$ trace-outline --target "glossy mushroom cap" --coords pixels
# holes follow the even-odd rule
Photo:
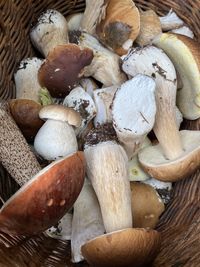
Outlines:
[[[49,91],[52,97],[64,97],[77,85],[79,80],[83,74],[84,67],[90,64],[93,58],[93,51],[87,48],[81,49],[78,45],[74,44],[67,44],[65,45],[59,45],[49,52],[48,56],[46,60],[42,65],[38,73],[41,86],[46,87]]]
[[[52,163],[42,170],[27,183],[4,204],[0,211],[0,230],[9,234],[32,235],[37,234],[56,224],[72,206],[76,200],[82,188],[85,175],[85,164],[84,157],[82,152],[78,152]]]
[[[92,266],[99,267],[127,267],[148,266],[143,264],[149,263],[153,260],[157,253],[159,249],[160,245],[160,235],[157,231],[153,230],[146,230],[142,228],[140,229],[127,228],[127,229],[103,235],[89,241],[82,246],[81,250],[84,257]]]
[[[29,142],[33,141],[37,133],[40,128],[44,123],[39,117],[39,112],[42,107],[40,104],[32,100],[24,99],[13,99],[9,101],[9,106],[11,114],[15,121],[18,126],[22,132],[27,141]]]

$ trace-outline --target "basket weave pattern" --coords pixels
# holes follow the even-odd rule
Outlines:
[[[173,190],[173,198],[162,217],[157,228],[162,234],[162,245],[161,250],[153,265],[157,267],[171,266],[176,267],[196,267],[200,266],[200,174],[198,170],[193,176],[176,183]],[[15,90],[13,76],[17,66],[23,58],[30,57],[37,54],[30,42],[29,33],[31,25],[42,11],[44,11],[48,8],[53,8],[58,10],[65,16],[72,13],[83,11],[85,6],[85,1],[79,0],[10,0],[0,0],[0,99],[9,99],[15,97]],[[64,267],[67,261],[68,266],[74,266],[70,261],[70,248],[67,242],[53,240],[42,235],[30,238],[24,237],[11,237],[0,232],[0,266],[40,266]],[[135,2],[137,6],[145,10],[149,8],[153,9],[160,15],[166,14],[171,8],[188,24],[195,34],[195,38],[200,42],[200,1],[196,0],[149,0],[151,1],[139,0]],[[0,194],[6,201],[19,187],[9,176],[4,169],[0,165]],[[187,128],[195,129],[199,129],[198,119],[197,121],[185,123]],[[17,265],[10,262],[11,258],[15,261]],[[87,266],[86,264],[79,264],[75,266]],[[12,255],[16,255],[14,260]]]

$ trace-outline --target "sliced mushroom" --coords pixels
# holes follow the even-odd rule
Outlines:
[[[63,15],[59,12],[55,10],[49,9],[46,12],[42,13],[40,17],[39,17],[36,25],[31,29],[30,36],[32,42],[35,47],[39,50],[41,54],[47,57],[48,53],[52,50],[58,45],[62,45],[68,43],[68,29],[67,22]]]
[[[76,263],[84,260],[81,251],[81,246],[91,239],[103,234],[105,230],[102,218],[100,207],[95,193],[89,181],[86,178],[85,183],[79,196],[74,205],[74,209],[72,225],[71,247],[72,257],[72,262]]]
[[[116,131],[118,137],[120,141],[123,145],[126,151],[129,158],[133,157],[137,153],[141,146],[144,140],[147,135],[152,129],[154,125],[156,110],[155,96],[154,94],[155,88],[155,84],[154,80],[150,77],[143,75],[138,75],[130,80],[123,83],[117,91],[113,100],[112,107],[113,125]]]
[[[179,18],[175,12],[171,9],[168,13],[167,15],[160,17],[160,20],[162,28],[163,31],[167,31],[175,29],[180,27],[184,25],[184,21]]]
[[[85,173],[85,164],[83,154],[82,152],[77,152],[52,163],[39,172],[35,176],[30,177],[30,181],[20,188],[3,206],[0,211],[0,230],[7,233],[17,235],[32,235],[40,233],[58,222],[59,220],[72,206],[76,200],[80,192],[83,185]]]
[[[169,33],[164,33],[156,38],[154,41],[154,44],[164,50],[169,57],[172,61],[178,72],[180,76],[183,86],[180,90],[177,91],[177,103],[178,107],[183,115],[183,117],[187,119],[194,120],[200,117],[200,111],[199,107],[200,103],[200,55],[199,44],[194,40],[188,37],[182,35]]]
[[[111,0],[107,2],[105,16],[100,22],[97,26],[96,31],[101,41],[115,52],[120,55],[126,54],[128,50],[132,45],[134,41],[138,35],[140,30],[140,14],[135,4],[132,0]],[[127,43],[129,44],[127,48]]]
[[[189,37],[193,39],[194,38],[194,34],[189,27],[185,26],[182,26],[182,27],[175,29],[170,32],[174,33],[184,35]]]
[[[74,131],[73,126],[78,127],[80,126],[81,120],[80,115],[76,111],[71,108],[69,108],[59,105],[53,104],[55,105],[49,105],[42,108],[39,113],[40,118],[46,121],[40,129],[37,134],[34,141],[34,147],[37,153],[45,159],[50,160],[54,160],[72,153],[78,150],[78,146],[76,136]]]
[[[98,40],[92,36],[86,33],[82,33],[80,37],[79,38],[79,45],[84,48],[88,48],[92,50],[94,55],[94,57],[90,65],[84,68],[84,76],[88,77],[91,76],[102,83],[103,85],[108,87],[109,86],[116,85],[120,84],[126,80],[126,75],[121,71],[120,66],[120,61],[121,61],[120,57],[100,44]]]

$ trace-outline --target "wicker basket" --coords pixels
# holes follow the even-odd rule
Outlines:
[[[162,234],[162,246],[160,252],[152,266],[161,266],[182,267],[180,266],[196,267],[200,266],[200,175],[199,171],[191,177],[182,181],[178,182],[174,185],[173,198],[163,215],[157,228]],[[17,65],[23,58],[36,54],[31,44],[28,36],[31,24],[40,13],[48,8],[52,8],[56,9],[66,16],[66,15],[84,10],[85,1],[78,0],[0,0],[0,99],[7,99],[15,97],[15,89],[13,79],[13,74]],[[12,237],[6,234],[0,233],[0,266],[32,266],[43,267],[85,266],[89,266],[85,263],[74,265],[70,262],[70,247],[68,243],[63,241],[53,240],[42,235],[30,238],[24,237]],[[191,27],[195,34],[195,38],[200,41],[200,0],[149,0],[151,1],[139,0],[134,2],[140,7],[144,9],[152,8],[160,15],[166,14],[172,7],[176,11],[179,16]],[[4,169],[0,165],[0,195],[6,200],[19,188],[16,184],[9,176]],[[198,120],[193,122],[185,122],[186,128],[198,129],[199,125]]]

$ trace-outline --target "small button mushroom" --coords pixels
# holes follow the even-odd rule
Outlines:
[[[179,74],[183,85],[181,89],[177,91],[177,105],[183,115],[183,117],[190,120],[194,120],[200,118],[200,111],[199,107],[200,103],[200,56],[199,43],[189,37],[178,34],[169,33],[165,33],[155,38],[153,43],[157,46],[164,50],[173,63]]]
[[[80,192],[83,185],[85,173],[85,165],[83,152],[76,152],[52,163],[40,171],[34,176],[25,184],[4,204],[0,211],[0,230],[8,234],[21,235],[34,235],[40,233],[58,222],[61,218],[75,202]],[[15,150],[17,150],[16,146]]]
[[[138,35],[140,30],[140,14],[138,9],[133,1],[129,0],[110,0],[107,4],[105,11],[105,15],[97,26],[96,30],[97,34],[102,42],[120,56],[127,53],[129,48],[131,47],[134,41]]]
[[[80,135],[85,129],[91,120],[95,117],[96,113],[96,107],[94,102],[92,98],[83,88],[79,86],[73,89],[68,96],[66,96],[63,102],[63,105],[72,108],[79,113],[82,119],[82,121],[80,127],[76,128],[75,133],[76,131],[76,135]]]
[[[67,22],[63,15],[59,12],[55,10],[49,9],[46,12],[42,13],[37,22],[35,26],[31,29],[30,36],[31,40],[33,44],[40,52],[42,54],[46,57],[50,51],[58,45],[62,45],[68,43],[68,31]]]
[[[128,158],[123,148],[113,140],[117,136],[107,135],[104,134],[104,126],[97,132],[94,131],[88,135],[87,141],[85,145],[84,152],[86,158],[87,168],[87,175],[96,193],[100,206],[104,224],[107,234],[101,235],[86,242],[81,248],[82,253],[85,259],[93,266],[134,266],[140,266],[141,263],[146,263],[152,260],[156,255],[160,242],[160,236],[158,232],[152,230],[138,229],[132,229],[132,217],[130,184],[128,178],[127,166]]]
[[[137,153],[147,135],[152,129],[154,125],[156,110],[156,105],[154,92],[155,90],[155,84],[154,80],[150,77],[143,75],[138,75],[130,80],[123,83],[117,91],[114,98],[112,105],[112,109],[113,125],[116,131],[118,137],[120,141],[123,145],[126,151],[129,158],[130,158]]]
[[[159,17],[160,18],[161,26],[163,31],[167,31],[178,28],[184,25],[184,21],[179,18],[175,12],[171,9],[168,13],[167,15]]]
[[[155,228],[159,220],[160,215],[164,212],[165,208],[165,207],[164,203],[159,195],[155,189],[149,185],[137,182],[131,182],[132,204],[133,223],[133,227],[137,228],[151,228],[151,229]]]
[[[90,65],[84,68],[84,76],[87,77],[91,76],[101,83],[106,87],[120,84],[126,80],[126,75],[121,71],[120,64],[121,60],[119,56],[111,51],[107,49],[95,38],[93,36],[86,33],[82,33],[79,38],[78,42],[80,47],[87,48],[91,49],[93,51],[94,57]]]
[[[46,121],[40,129],[37,134],[34,141],[34,147],[37,153],[45,159],[50,160],[54,160],[67,155],[76,151],[77,151],[78,147],[77,141],[75,133],[73,126],[78,127],[80,126],[81,120],[80,116],[75,110],[59,105],[53,104],[55,105],[48,105],[42,108],[39,113],[40,118]]]
[[[90,182],[86,178],[84,185],[78,198],[74,204],[74,208],[72,224],[71,246],[72,258],[72,262],[76,263],[84,260],[81,251],[81,246],[85,244],[88,241],[100,235],[104,234],[105,229],[102,218],[100,207],[95,193]]]
[[[52,97],[65,97],[78,83],[80,79],[83,75],[84,67],[88,65],[92,62],[93,57],[93,53],[91,49],[85,48],[81,48],[75,44],[68,44],[64,45],[59,45],[50,51],[46,60],[42,65],[39,71],[38,75],[41,86],[46,87],[49,91]]]

